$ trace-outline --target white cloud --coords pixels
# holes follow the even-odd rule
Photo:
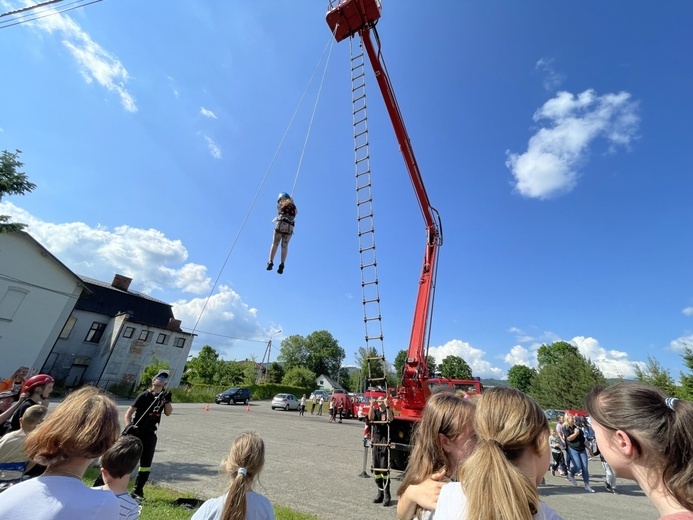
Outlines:
[[[177,295],[170,299],[179,298],[172,304],[176,318],[182,320],[184,329],[191,330],[202,313],[197,329],[220,335],[214,338],[214,344],[221,354],[225,349],[233,357],[235,351],[227,349],[237,342],[224,337],[251,339],[268,338],[268,332],[259,325],[257,317],[258,311],[245,303],[240,295],[227,286],[218,286],[202,314],[203,306],[212,285],[205,266],[188,262],[188,252],[180,240],[171,240],[158,230],[119,226],[112,230],[101,226],[91,227],[85,223],[77,222],[57,224],[43,221],[9,202],[0,202],[0,214],[11,215],[13,221],[29,224],[25,230],[75,273],[107,282],[111,281],[115,272],[133,278],[132,289],[150,294],[158,292]],[[200,295],[189,300],[179,297],[184,292]],[[195,347],[198,351],[203,346],[196,341]]]
[[[203,136],[206,141],[210,152],[213,158],[217,159],[221,159],[222,155],[221,149],[217,143],[208,136]]]
[[[527,151],[522,154],[507,152],[506,166],[510,169],[515,179],[515,189],[524,197],[546,199],[572,191],[577,182],[579,166],[586,161],[591,143],[599,137],[604,137],[610,144],[610,151],[614,151],[617,145],[627,146],[635,137],[639,122],[638,106],[627,92],[599,96],[591,89],[576,95],[563,91],[545,103],[533,116],[535,122],[547,122],[529,141]]]
[[[687,316],[693,316],[693,307],[687,307],[682,310],[682,313]]]
[[[608,350],[601,346],[597,340],[591,337],[577,336],[569,342],[578,347],[581,354],[592,361],[601,371],[606,378],[615,378],[619,377],[630,378],[635,378],[635,372],[633,366],[634,363],[640,363],[629,360],[626,352],[615,350]]]
[[[485,352],[479,349],[472,347],[469,343],[459,340],[452,340],[441,346],[429,348],[429,354],[435,358],[437,364],[440,364],[445,357],[453,355],[463,358],[469,365],[472,369],[472,372],[475,377],[487,377],[499,378],[503,375],[503,371],[499,368],[493,366],[487,361],[483,359]]]
[[[203,116],[214,119],[218,119],[214,112],[203,107],[201,107],[200,112]]]
[[[535,69],[544,73],[543,87],[548,91],[554,91],[565,79],[565,75],[562,74],[555,71],[553,67],[553,59],[540,58],[535,65]]]
[[[672,351],[677,352],[683,352],[685,347],[692,348],[693,350],[693,334],[688,334],[690,335],[685,335],[678,338],[670,342],[669,347]]]
[[[15,221],[28,224],[27,231],[74,272],[104,281],[111,281],[114,271],[133,278],[133,283],[141,292],[150,293],[156,290],[177,289],[199,295],[209,290],[212,285],[205,266],[186,262],[189,253],[180,241],[169,239],[160,231],[153,229],[141,229],[128,226],[118,226],[112,230],[101,226],[93,227],[81,222],[74,222],[58,224],[43,221],[9,202],[2,202],[0,206],[0,213],[11,215]]]
[[[529,367],[537,367],[537,358],[536,349],[533,350],[525,348],[520,345],[517,345],[512,347],[508,354],[504,355],[504,360],[509,366],[522,365]]]
[[[174,314],[177,319],[181,319],[188,330],[192,329],[199,318],[196,329],[200,331],[225,333],[234,338],[257,339],[268,337],[268,331],[264,330],[258,323],[257,316],[257,309],[249,307],[242,299],[240,295],[227,286],[221,285],[209,299],[205,307],[206,296],[187,300],[178,300],[173,305]],[[233,353],[229,350],[237,340],[215,338],[215,348],[221,353],[225,351],[229,354]],[[201,348],[203,344],[197,344],[197,349]]]
[[[112,93],[118,96],[123,107],[130,112],[138,112],[134,97],[127,89],[125,85],[129,78],[129,74],[119,59],[92,40],[91,36],[82,29],[69,15],[59,14],[54,9],[46,9],[44,13],[53,12],[54,14],[35,20],[31,24],[51,34],[56,33],[62,40],[63,45],[67,47],[79,65],[81,74],[88,83],[95,81]]]

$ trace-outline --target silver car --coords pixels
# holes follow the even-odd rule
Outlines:
[[[271,406],[272,410],[279,408],[287,411],[291,409],[298,410],[300,402],[293,394],[281,393],[275,396],[272,401]]]

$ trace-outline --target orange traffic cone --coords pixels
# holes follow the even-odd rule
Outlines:
[[[250,404],[248,403],[246,407],[246,412],[250,412],[251,411],[250,408]]]
[[[205,409],[206,412],[210,411],[209,410],[209,404],[206,404]]]

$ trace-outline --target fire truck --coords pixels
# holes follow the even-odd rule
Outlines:
[[[401,375],[401,382],[392,401],[395,417],[389,426],[390,467],[404,471],[408,459],[412,427],[420,418],[426,402],[432,392],[444,387],[453,391],[459,390],[469,394],[481,393],[482,385],[478,379],[466,380],[454,380],[439,378],[432,378],[426,361],[437,270],[437,256],[439,248],[443,243],[442,225],[439,214],[430,202],[383,58],[376,25],[381,16],[382,6],[380,0],[331,0],[326,20],[337,42],[358,36],[371,65],[395,133],[406,168],[420,206],[425,224],[426,244],[415,307],[407,356]],[[354,112],[355,119],[358,111],[355,107]]]

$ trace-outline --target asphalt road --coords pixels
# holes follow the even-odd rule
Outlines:
[[[244,405],[218,405],[211,403],[207,412],[204,404],[174,404],[173,415],[162,418],[158,446],[152,469],[152,481],[179,490],[194,493],[202,499],[218,496],[224,492],[227,480],[219,468],[235,436],[246,431],[256,431],[264,438],[266,445],[266,464],[255,489],[277,504],[317,516],[321,520],[364,520],[396,518],[396,506],[387,508],[371,503],[376,491],[373,478],[360,478],[365,453],[362,444],[363,423],[347,419],[341,424],[327,423],[327,416],[299,416],[297,412],[272,411],[269,401],[252,402],[249,412]],[[540,487],[541,499],[555,509],[567,520],[650,520],[658,518],[657,512],[634,482],[618,479],[619,495],[614,495],[604,490],[604,470],[599,462],[593,461],[590,465],[591,483],[597,493],[589,494],[580,487],[574,487],[565,480],[547,473],[546,484]],[[396,479],[393,483],[393,498],[398,484]]]

